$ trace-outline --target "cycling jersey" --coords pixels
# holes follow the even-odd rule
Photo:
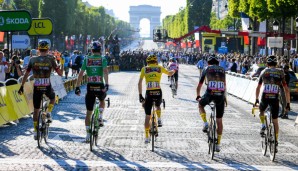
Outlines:
[[[174,62],[170,62],[168,65],[168,68],[171,70],[176,70],[176,73],[179,69],[179,65],[178,64]]]
[[[32,68],[34,78],[50,78],[52,70],[53,69],[55,69],[55,71],[58,67],[53,56],[37,56],[39,57],[34,57],[30,58],[30,59],[27,70],[28,71],[30,72]]]
[[[103,69],[107,67],[107,61],[105,57],[98,55],[92,55],[94,56],[89,56],[85,58],[81,68],[82,70],[86,70],[87,78],[88,83],[104,83],[104,74]]]
[[[268,99],[277,99],[280,91],[280,86],[282,85],[286,86],[285,75],[283,70],[275,68],[265,68],[261,73],[259,77],[259,84],[264,84],[264,88],[262,93],[262,97]]]
[[[141,70],[140,78],[142,78],[142,80],[145,76],[146,84],[146,90],[154,90],[161,89],[160,86],[160,82],[162,74],[163,73],[169,75],[169,71],[168,71],[163,67],[159,65],[154,64],[150,64],[150,65],[143,67]]]
[[[216,65],[212,65],[205,67],[202,73],[199,84],[203,84],[204,82],[205,77],[207,77],[207,92],[212,94],[213,95],[223,95],[225,90],[225,83],[226,81],[225,76],[225,72],[224,68],[221,67]]]

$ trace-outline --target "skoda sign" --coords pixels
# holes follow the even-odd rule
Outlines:
[[[12,48],[15,49],[25,49],[29,47],[30,45],[30,39],[28,35],[12,35]]]
[[[0,11],[0,31],[4,31],[2,32],[9,31],[26,31],[30,29],[31,25],[31,15],[28,11],[22,10],[17,10],[13,11]]]
[[[53,27],[52,22],[49,18],[43,18],[37,19],[33,18],[32,21],[31,27],[28,31],[28,34],[32,36],[45,35],[50,35],[52,32]]]

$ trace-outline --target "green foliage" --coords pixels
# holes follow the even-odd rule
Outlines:
[[[217,19],[216,15],[213,11],[211,14],[210,27],[213,29],[215,29],[228,30],[229,27],[234,26],[234,19],[228,15],[223,19],[219,20],[220,19]]]

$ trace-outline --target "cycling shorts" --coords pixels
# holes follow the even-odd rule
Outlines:
[[[43,94],[44,94],[51,100],[55,99],[55,95],[54,90],[53,90],[51,85],[49,86],[34,86],[33,93],[33,104],[35,109],[40,109],[41,103],[42,97],[43,99]]]
[[[263,111],[261,112],[265,111],[268,106],[270,106],[272,117],[273,119],[277,119],[278,118],[279,108],[279,100],[278,98],[274,99],[270,99],[264,98],[262,96],[259,107],[260,111]]]
[[[103,83],[88,83],[87,86],[87,92],[85,97],[85,101],[86,109],[90,111],[93,111],[94,106],[96,98],[96,97],[101,101],[105,100],[107,94],[105,93],[107,92],[103,92],[102,89],[106,89],[105,88]]]
[[[214,101],[216,105],[216,118],[222,118],[224,113],[224,95],[213,95],[208,92],[206,92],[202,97],[200,101],[199,102],[200,105],[204,107],[212,101]]]
[[[161,105],[162,99],[162,93],[161,89],[156,89],[158,90],[147,90],[146,92],[144,108],[145,108],[145,114],[147,115],[151,115],[151,113],[153,102],[155,102],[155,106],[159,107]]]

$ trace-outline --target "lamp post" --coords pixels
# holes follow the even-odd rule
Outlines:
[[[295,21],[296,21],[296,54],[298,54],[297,51],[298,53],[298,16]]]
[[[250,57],[251,52],[250,54],[251,48],[250,49],[251,44],[250,37],[248,34],[248,54]],[[252,28],[250,25],[247,29],[250,34],[252,30]]]
[[[277,32],[279,28],[279,24],[277,20],[274,20],[273,25],[274,36],[277,37],[278,32],[277,34]],[[274,55],[276,55],[276,46],[274,49]]]

